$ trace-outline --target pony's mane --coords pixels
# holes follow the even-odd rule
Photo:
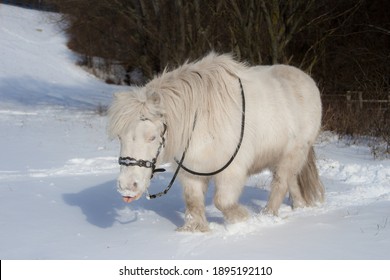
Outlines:
[[[134,88],[129,92],[116,94],[115,99],[109,110],[109,124],[108,128],[109,134],[113,137],[121,133],[131,123],[143,117],[153,120],[160,120],[166,123],[168,128],[167,142],[164,154],[167,160],[171,160],[177,150],[183,151],[186,144],[191,135],[195,118],[197,118],[197,127],[200,126],[209,131],[216,132],[226,126],[230,119],[233,111],[241,110],[240,96],[238,79],[239,73],[247,66],[234,60],[231,55],[219,55],[212,52],[200,60],[192,63],[187,62],[178,68],[172,71],[165,70],[160,76],[156,77],[143,87],[139,88]]]

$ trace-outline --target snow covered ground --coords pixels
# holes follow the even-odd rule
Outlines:
[[[212,232],[204,234],[190,234],[174,232],[183,222],[184,204],[180,185],[176,183],[166,196],[150,201],[143,198],[131,204],[124,204],[116,190],[118,142],[108,140],[105,132],[106,118],[93,112],[99,104],[107,105],[117,87],[104,84],[75,65],[76,56],[66,48],[66,38],[55,26],[56,15],[18,8],[0,4],[0,259],[390,259],[390,160],[374,160],[367,145],[350,145],[329,133],[323,133],[316,147],[321,177],[326,188],[326,201],[322,206],[292,211],[286,199],[278,217],[261,216],[259,212],[266,202],[271,175],[266,172],[249,178],[241,200],[251,211],[252,217],[248,222],[232,225],[224,224],[221,213],[212,205],[213,185],[209,190],[206,201],[208,218],[211,224]],[[166,186],[171,174],[167,173],[155,177],[150,192],[157,192]]]

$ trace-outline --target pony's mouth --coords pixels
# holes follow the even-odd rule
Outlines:
[[[135,197],[125,196],[122,197],[122,198],[125,203],[130,203],[135,200]]]
[[[138,200],[141,196],[141,194],[138,195],[133,197],[129,196],[122,196],[123,201],[126,203],[130,203],[134,201],[134,200]]]

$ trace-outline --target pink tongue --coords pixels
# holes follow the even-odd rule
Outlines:
[[[122,196],[124,197],[122,197],[124,202],[126,203],[130,203],[135,200],[136,197]]]

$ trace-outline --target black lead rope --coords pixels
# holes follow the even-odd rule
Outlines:
[[[171,180],[167,187],[163,191],[156,194],[150,195],[148,191],[148,189],[146,189],[147,195],[146,193],[146,198],[150,200],[150,199],[154,199],[162,196],[168,193],[168,192],[172,186],[179,172],[181,166],[183,162],[185,157],[185,153],[183,153],[182,157],[179,163],[178,167],[175,172],[174,175]]]
[[[212,172],[199,172],[192,170],[181,164],[181,168],[185,170],[187,172],[193,175],[200,176],[212,176],[217,174],[223,171],[232,163],[239,151],[241,146],[244,134],[245,122],[245,108],[246,110],[245,101],[245,97],[243,87],[240,79],[239,78],[240,90],[241,88],[242,104],[242,110],[241,127],[240,138],[235,151],[229,160],[225,165],[218,169]],[[187,147],[184,153],[186,153],[188,146]],[[176,159],[174,160],[178,163],[179,163]]]
[[[238,153],[240,149],[243,139],[245,127],[245,114],[246,108],[244,91],[241,80],[239,77],[239,83],[241,91],[242,101],[242,110],[241,127],[240,138],[235,151],[229,160],[225,165],[218,169],[212,172],[199,172],[192,170],[187,167],[183,165],[184,159],[190,143],[191,138],[188,140],[187,145],[180,160],[174,159],[178,165],[173,177],[168,185],[165,190],[157,194],[151,195],[147,192],[147,199],[152,199],[163,196],[169,191],[173,184],[181,168],[187,172],[193,175],[200,176],[212,176],[217,174],[221,172],[227,168],[233,161]],[[193,127],[194,132],[197,116],[195,116]]]

